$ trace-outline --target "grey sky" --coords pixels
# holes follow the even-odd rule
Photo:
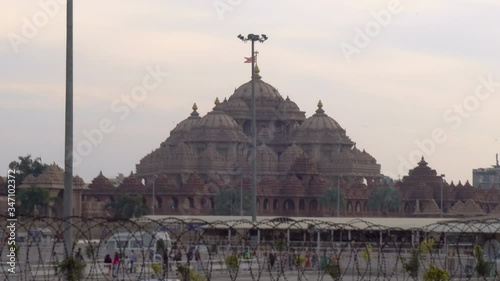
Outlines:
[[[492,0],[398,1],[402,11],[392,15],[389,23],[348,61],[340,48],[342,41],[353,46],[357,28],[363,30],[391,1],[382,0],[346,1],[259,1],[240,0],[189,1],[75,0],[75,77],[75,145],[86,139],[81,131],[97,129],[104,117],[110,120],[116,128],[75,167],[75,172],[88,182],[102,170],[107,177],[130,172],[144,155],[158,147],[177,123],[189,116],[193,102],[198,104],[200,115],[210,111],[215,97],[229,97],[236,88],[250,79],[249,64],[243,64],[243,57],[250,56],[250,46],[235,38],[240,33],[266,33],[270,38],[266,43],[257,45],[262,78],[277,88],[283,97],[290,96],[308,116],[313,115],[318,100],[322,99],[325,112],[341,124],[360,149],[366,149],[382,166],[382,172],[395,177],[407,172],[407,167],[398,168],[404,158],[415,166],[409,155],[424,155],[432,168],[447,175],[447,180],[471,180],[472,168],[494,165],[494,154],[500,151],[500,85],[496,85],[491,93],[464,117],[454,112],[454,105],[471,101],[481,77],[500,82],[500,17],[500,2]],[[2,5],[0,32],[0,116],[4,126],[0,139],[0,165],[6,169],[9,162],[28,153],[42,157],[44,162],[63,164],[64,143],[65,7],[54,0],[8,1]],[[147,68],[158,66],[170,75],[122,120],[110,107],[113,103],[142,83]],[[40,3],[56,3],[55,11],[30,39],[23,36],[24,18],[33,22],[33,16],[45,12]],[[438,127],[444,142],[434,142],[435,148],[429,154],[415,144],[429,138]],[[25,38],[16,51],[12,44],[13,33]],[[228,8],[217,11],[215,6]]]

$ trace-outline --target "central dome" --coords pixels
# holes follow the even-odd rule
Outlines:
[[[271,102],[277,104],[285,100],[283,98],[275,87],[263,81],[260,76],[258,66],[255,66],[255,99],[260,103],[264,102],[267,103]],[[240,99],[246,102],[251,102],[252,98],[252,80],[238,87],[233,94],[229,99],[230,101],[234,99]]]

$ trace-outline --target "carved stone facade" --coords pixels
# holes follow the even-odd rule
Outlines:
[[[320,207],[319,200],[326,188],[340,186],[346,198],[346,208],[342,212],[342,216],[381,216],[368,210],[367,203],[371,193],[375,188],[386,184],[381,182],[380,166],[372,156],[365,151],[359,150],[340,125],[326,114],[320,100],[315,114],[308,118],[290,98],[283,98],[276,88],[262,80],[256,67],[255,89],[257,124],[257,215],[280,216],[324,216],[332,213]],[[241,187],[246,190],[251,190],[251,112],[252,100],[251,81],[238,87],[230,97],[220,102],[217,97],[213,111],[200,118],[195,104],[189,117],[181,122],[170,132],[170,136],[157,148],[140,160],[136,174],[131,174],[125,181],[137,182],[134,186],[112,188],[100,174],[92,183],[84,194],[85,201],[103,205],[119,193],[141,194],[148,205],[155,204],[155,214],[170,215],[209,215],[213,207],[215,194],[221,189]],[[423,160],[402,181],[395,184],[401,195],[400,212],[388,214],[392,216],[439,216],[441,178]],[[488,202],[480,188],[476,194],[469,184],[444,184],[443,204],[445,213],[457,215],[461,208],[460,201],[471,213],[480,213],[475,204],[487,214],[500,203],[495,192],[494,202]],[[145,185],[137,184],[143,178]],[[465,201],[474,200],[474,204]]]
[[[54,163],[48,166],[41,174],[36,177],[29,175],[24,179],[23,184],[18,187],[20,189],[27,189],[32,187],[36,187],[48,190],[51,200],[49,201],[48,216],[62,216],[63,212],[64,179],[64,170]],[[73,215],[78,216],[82,216],[82,192],[87,188],[82,178],[78,176],[73,176],[73,194],[72,198],[73,206]]]

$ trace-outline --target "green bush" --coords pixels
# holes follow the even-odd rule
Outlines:
[[[167,249],[165,241],[162,239],[158,239],[157,242],[156,246],[157,252],[158,253],[163,253],[168,250]]]
[[[493,263],[484,259],[483,250],[480,246],[476,244],[474,247],[474,256],[476,260],[476,264],[475,269],[478,275],[478,277],[488,277],[490,274],[491,270],[493,266]]]
[[[420,266],[420,259],[421,253],[420,249],[414,249],[410,258],[407,262],[403,260],[403,267],[405,271],[409,274],[409,276],[415,279],[418,277],[418,273]]]
[[[151,268],[152,268],[155,274],[158,278],[161,276],[162,266],[160,263],[156,263],[156,262],[151,264]]]
[[[425,272],[423,277],[424,281],[448,281],[449,279],[449,274],[447,270],[446,269],[438,268],[435,264],[431,264],[427,270]]]
[[[59,272],[66,280],[71,281],[78,281],[83,279],[84,271],[86,265],[84,261],[81,260],[74,257],[68,257],[63,260],[57,265],[57,272]]]
[[[371,244],[367,244],[361,253],[361,256],[365,262],[370,262],[372,258],[373,254],[372,253],[372,248]]]
[[[239,267],[240,263],[239,259],[238,258],[235,254],[231,254],[227,256],[226,255],[225,261],[226,265],[228,269],[228,270],[233,271],[237,271]]]
[[[189,274],[190,276],[190,271],[189,267],[182,265],[178,265],[177,267],[177,271],[180,275],[182,281],[190,281]]]
[[[332,259],[327,266],[327,272],[334,281],[336,281],[340,280],[341,275],[341,271],[339,261],[338,263],[337,259]]]
[[[196,272],[192,271],[189,267],[182,265],[178,265],[177,268],[177,270],[180,275],[182,281],[206,281],[206,277],[204,276],[202,272]]]
[[[294,261],[296,266],[301,266],[305,264],[306,260],[306,258],[300,255],[297,255],[295,259],[295,261]]]

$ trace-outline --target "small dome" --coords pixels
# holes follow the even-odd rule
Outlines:
[[[298,144],[311,143],[338,144],[346,145],[350,145],[354,144],[346,134],[346,131],[333,119],[326,114],[324,112],[322,103],[319,101],[317,111],[316,109],[316,114],[306,119],[294,132],[294,139]]]
[[[300,109],[296,103],[290,100],[291,99],[287,96],[286,100],[280,103],[277,108],[280,113],[285,114],[286,114],[290,112],[300,112]]]
[[[110,180],[103,175],[102,170],[97,177],[92,180],[88,187],[90,189],[104,189],[108,188],[109,189],[114,188],[114,187]]]
[[[198,113],[197,110],[197,106],[195,102],[192,107],[193,111],[188,118],[184,120],[177,124],[177,126],[171,131],[170,135],[178,133],[182,133],[190,131],[197,123],[201,118]]]
[[[83,187],[85,186],[85,182],[84,181],[80,176],[77,175],[73,177],[73,186],[76,187]]]
[[[316,110],[316,114],[306,119],[299,128],[299,130],[306,130],[323,131],[327,130],[330,131],[343,130],[339,124],[333,119],[324,113],[322,102],[321,104],[321,100],[318,104],[318,109]]]
[[[144,188],[144,186],[141,181],[136,175],[131,172],[129,176],[123,179],[123,181],[119,186],[118,188],[123,189],[137,189]]]
[[[231,117],[223,112],[218,110],[210,112],[202,118],[198,122],[195,127],[197,128],[212,129],[239,129],[237,122]]]

